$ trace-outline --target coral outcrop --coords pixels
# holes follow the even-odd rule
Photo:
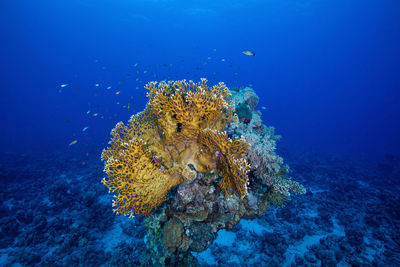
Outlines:
[[[209,88],[204,79],[198,83],[182,81],[173,82],[147,83],[149,101],[144,111],[131,117],[127,125],[118,123],[112,133],[110,147],[103,151],[102,158],[105,162],[105,170],[107,177],[102,181],[116,196],[113,204],[115,213],[131,216],[138,214],[147,216],[145,223],[148,230],[145,239],[148,249],[142,256],[141,261],[143,265],[175,265],[196,266],[196,261],[190,252],[201,252],[211,245],[220,229],[230,230],[243,218],[252,219],[262,216],[271,204],[281,208],[292,195],[305,193],[304,187],[289,177],[289,168],[283,164],[283,159],[275,153],[276,142],[280,139],[274,133],[274,128],[263,125],[260,112],[254,110],[258,102],[258,97],[251,88],[229,89],[222,83]]]
[[[156,83],[151,81],[147,85],[149,101],[145,111],[133,116],[125,127],[122,122],[118,123],[111,133],[112,137],[109,148],[103,151],[102,158],[105,162],[105,170],[107,177],[103,181],[110,191],[115,193],[114,210],[117,214],[127,215],[131,217],[135,214],[147,216],[162,203],[166,200],[166,195],[171,188],[186,181],[193,180],[198,172],[212,172],[219,173],[223,178],[221,185],[228,197],[231,192],[243,197],[247,194],[247,172],[249,168],[246,157],[248,146],[243,139],[232,140],[223,131],[229,123],[237,121],[237,117],[234,112],[234,103],[228,99],[230,92],[223,83],[210,87],[206,85],[206,80],[202,79],[199,83],[181,81]]]

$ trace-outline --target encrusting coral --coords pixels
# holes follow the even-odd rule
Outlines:
[[[151,82],[147,84],[149,101],[144,111],[131,117],[126,127],[121,121],[112,131],[111,136],[110,147],[103,151],[102,158],[105,163],[105,171],[108,177],[102,180],[111,192],[115,192],[114,212],[132,217],[136,214],[147,216],[165,200],[168,192],[172,187],[195,178],[197,172],[215,172],[224,177],[220,185],[227,195],[234,193],[243,198],[247,192],[247,173],[250,167],[246,159],[248,145],[243,138],[232,140],[223,131],[230,122],[237,121],[233,102],[228,99],[230,92],[222,82],[209,88],[206,84],[206,80],[202,79],[199,83],[180,81],[155,83]]]

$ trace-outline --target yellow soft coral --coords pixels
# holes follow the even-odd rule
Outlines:
[[[149,101],[144,111],[132,116],[127,125],[119,122],[111,133],[110,147],[103,151],[102,158],[105,162],[105,171],[109,180],[103,179],[103,183],[112,191],[116,193],[113,204],[115,213],[132,216],[136,214],[147,215],[164,201],[169,190],[173,187],[181,183],[195,178],[196,173],[193,169],[200,172],[217,171],[223,178],[221,185],[228,197],[230,190],[242,197],[247,193],[247,173],[249,166],[245,158],[248,146],[243,139],[231,140],[223,131],[229,122],[237,120],[233,103],[227,99],[230,93],[226,86],[222,82],[209,88],[206,84],[206,80],[202,79],[199,83],[180,81],[155,83],[151,82],[147,84]]]

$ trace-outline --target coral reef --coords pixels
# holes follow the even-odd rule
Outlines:
[[[400,266],[400,211],[398,207],[400,184],[400,161],[393,162],[393,157],[368,160],[309,153],[294,154],[294,150],[280,151],[291,168],[291,175],[307,186],[307,194],[294,197],[284,208],[276,209],[272,206],[262,217],[251,220],[242,219],[230,231],[222,230],[217,232],[218,222],[209,223],[213,220],[226,219],[230,214],[222,214],[225,201],[230,203],[238,197],[233,196],[228,200],[223,196],[224,192],[216,182],[206,186],[215,174],[207,174],[197,177],[203,179],[191,187],[191,183],[184,183],[169,191],[165,204],[146,218],[142,216],[131,218],[114,215],[110,207],[113,197],[99,181],[104,167],[94,149],[87,158],[84,153],[53,151],[42,153],[0,153],[0,214],[0,250],[1,266],[138,266],[142,263],[151,262],[147,266],[173,265],[188,266],[197,264],[204,266]],[[248,173],[250,181],[247,195],[241,200],[248,202],[249,207],[264,209],[266,204],[279,205],[288,198],[278,194],[270,194],[270,202],[258,200],[253,188],[254,170]],[[176,243],[169,243],[168,230],[175,226],[176,218],[180,221],[183,229],[178,226],[176,233],[180,237]],[[171,205],[174,198],[181,209],[176,211]],[[218,199],[219,203],[212,202],[217,191],[222,195]],[[389,172],[381,166],[392,165]],[[210,214],[209,207],[213,208],[214,214]],[[174,221],[167,227],[169,220]],[[82,166],[82,161],[89,163]],[[202,203],[205,199],[210,203]],[[147,248],[148,252],[141,256]]]
[[[205,78],[198,83],[182,81],[154,83],[147,83],[149,101],[144,111],[133,116],[126,126],[120,121],[113,130],[110,147],[103,151],[102,158],[105,162],[105,171],[107,175],[103,182],[114,195],[114,212],[132,217],[136,214],[148,216],[144,223],[148,229],[145,241],[149,250],[140,258],[143,265],[165,265],[184,264],[188,266],[197,264],[190,252],[202,252],[210,246],[221,229],[231,230],[242,218],[252,219],[262,216],[271,204],[281,208],[290,198],[290,193],[302,194],[306,192],[303,186],[288,177],[289,168],[283,165],[283,159],[275,154],[275,145],[279,137],[274,134],[274,130],[263,125],[259,112],[253,111],[259,99],[251,88],[230,90],[222,83],[208,88]]]
[[[195,178],[196,172],[215,172],[220,174],[224,177],[221,184],[228,197],[230,191],[244,197],[247,192],[247,172],[249,168],[246,158],[248,145],[241,139],[231,140],[223,131],[228,123],[237,121],[232,100],[228,100],[230,92],[222,82],[209,88],[206,84],[206,80],[202,79],[199,83],[181,81],[156,83],[151,81],[147,85],[149,101],[145,111],[133,116],[126,127],[122,122],[118,123],[111,133],[112,137],[109,148],[103,151],[102,158],[105,162],[105,170],[108,179],[103,179],[103,183],[107,186],[110,191],[116,193],[114,203],[114,212],[132,217],[134,213],[147,216],[165,200],[168,192],[172,187]]]

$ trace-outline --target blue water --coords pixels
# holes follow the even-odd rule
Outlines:
[[[278,152],[285,154],[306,187],[318,184],[326,191],[329,183],[315,178],[337,170],[340,161],[356,167],[357,173],[349,170],[341,172],[359,181],[362,177],[371,182],[390,176],[392,189],[398,188],[400,144],[400,2],[395,0],[288,0],[212,1],[152,0],[144,1],[122,0],[18,0],[3,0],[0,4],[0,144],[2,177],[12,183],[31,178],[34,182],[46,177],[83,175],[90,175],[96,183],[102,178],[100,154],[110,138],[110,131],[118,121],[127,121],[131,115],[143,109],[147,100],[143,86],[150,81],[186,79],[196,81],[203,77],[213,84],[222,81],[229,87],[252,87],[261,99],[257,110],[261,110],[265,125],[273,126],[282,138],[278,145]],[[4,188],[2,201],[9,217],[13,214],[11,206],[23,203],[27,195],[19,195],[17,185],[15,191]],[[319,169],[310,163],[328,156],[324,165],[325,171],[306,173],[300,166]],[[25,265],[46,264],[42,261],[30,261],[19,258],[12,259],[9,252],[9,261]],[[372,163],[349,163],[349,159],[370,159]],[[73,170],[83,162],[92,169]],[[14,247],[7,240],[0,244],[2,249]],[[246,56],[241,52],[246,49],[256,52],[254,56]],[[391,251],[400,260],[398,244]],[[344,184],[340,194],[352,191]],[[58,163],[55,167],[50,161],[56,158]],[[335,157],[335,164],[331,164],[329,157]],[[372,172],[365,167],[377,166]],[[30,199],[41,192],[33,191]],[[356,247],[360,244],[350,242],[350,246]],[[358,222],[368,229],[371,225]],[[313,201],[315,197],[298,202]],[[394,229],[388,226],[387,235]],[[307,162],[304,155],[312,155]],[[382,244],[393,244],[383,239]],[[215,254],[222,252],[214,247]],[[68,146],[75,139],[77,144]],[[386,207],[387,198],[381,204]],[[347,198],[348,203],[357,205]]]
[[[252,86],[260,96],[265,123],[276,127],[277,133],[284,137],[281,144],[290,148],[317,152],[374,156],[399,152],[400,74],[400,5],[398,1],[205,1],[32,1],[2,1],[0,12],[2,69],[1,74],[1,149],[5,151],[44,150],[63,150],[70,141],[77,139],[82,144],[99,145],[107,140],[109,131],[118,120],[128,120],[133,111],[122,108],[133,97],[133,108],[137,111],[144,107],[143,86],[147,81],[166,79],[191,79],[195,81],[202,77],[208,78],[211,83],[223,81],[229,86]],[[86,116],[87,109],[107,116],[103,119]],[[250,57],[240,53],[245,49],[253,50],[257,56]],[[86,135],[82,135],[81,128],[90,126]],[[70,84],[59,93],[60,84]],[[106,86],[113,86],[108,92]]]

